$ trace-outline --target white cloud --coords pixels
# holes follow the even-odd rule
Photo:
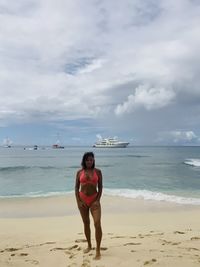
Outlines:
[[[172,132],[171,133],[172,138],[173,136],[173,140],[176,144],[176,142],[185,141],[187,142],[188,140],[189,142],[195,139],[197,139],[197,138],[196,134],[192,131],[174,131]]]
[[[175,130],[173,131],[165,132],[161,132],[159,135],[159,139],[156,141],[161,142],[162,142],[178,144],[183,144],[198,143],[200,140],[200,139],[194,132],[190,130],[186,131],[182,130]]]
[[[135,89],[135,94],[133,95],[129,95],[127,101],[126,101],[122,104],[118,105],[115,110],[116,115],[120,115],[124,113],[129,113],[133,111],[137,108],[139,107],[143,107],[149,110],[161,108],[167,105],[175,98],[175,93],[171,90],[167,90],[164,88],[153,88],[146,85],[142,85]]]

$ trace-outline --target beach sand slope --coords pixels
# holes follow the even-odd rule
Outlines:
[[[122,200],[125,210],[117,208],[119,199],[112,198],[113,212],[108,212],[110,203],[110,198],[103,199],[103,206],[108,208],[103,210],[102,220],[103,236],[101,252],[102,256],[100,260],[94,260],[95,249],[86,254],[83,251],[87,244],[83,232],[83,227],[82,222],[78,213],[59,216],[38,216],[30,217],[0,218],[0,266],[5,267],[9,266],[18,267],[30,266],[53,267],[125,267],[158,266],[163,267],[167,266],[174,267],[193,267],[200,266],[200,212],[197,208],[171,207],[157,208],[151,209],[141,202],[141,210],[138,206],[138,202],[133,200]],[[92,242],[95,247],[94,236],[94,228],[91,221],[92,237]],[[55,198],[53,203],[57,203]],[[128,210],[127,207],[132,203]],[[23,202],[24,207],[27,205]]]

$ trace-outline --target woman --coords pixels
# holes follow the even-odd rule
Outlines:
[[[101,209],[100,200],[102,193],[102,177],[101,170],[95,168],[95,160],[93,152],[86,152],[83,156],[81,164],[82,168],[77,173],[76,177],[75,192],[77,203],[84,225],[84,232],[88,243],[88,247],[83,252],[88,253],[92,249],[90,223],[89,213],[90,211],[94,221],[95,230],[96,246],[96,254],[94,259],[100,259],[101,256],[100,251],[100,246],[102,237],[101,220]]]

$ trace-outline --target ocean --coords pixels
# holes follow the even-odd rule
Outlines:
[[[103,194],[117,196],[150,200],[173,202],[181,204],[200,205],[200,147],[138,147],[130,146],[126,148],[116,148],[108,149],[88,147],[65,147],[65,149],[52,149],[51,147],[41,148],[37,150],[25,149],[22,147],[0,148],[0,198],[41,197],[64,195],[74,192],[75,174],[80,167],[83,153],[87,151],[94,151],[96,162],[96,167],[101,169],[103,176]]]

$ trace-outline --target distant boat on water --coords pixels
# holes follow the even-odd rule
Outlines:
[[[53,144],[52,147],[54,149],[64,149],[64,146],[62,146],[59,144]]]
[[[24,150],[38,150],[38,146],[36,145],[32,146],[34,147],[24,147]]]
[[[121,141],[120,141],[115,137],[113,138],[102,138],[97,141],[93,146],[93,147],[102,148],[124,148],[128,146],[129,142]]]
[[[57,133],[57,140],[52,146],[53,149],[64,149],[64,147],[65,146],[61,145],[60,139],[60,135],[61,134]]]
[[[3,141],[3,146],[7,148],[11,148],[12,142],[9,138],[5,138]]]

